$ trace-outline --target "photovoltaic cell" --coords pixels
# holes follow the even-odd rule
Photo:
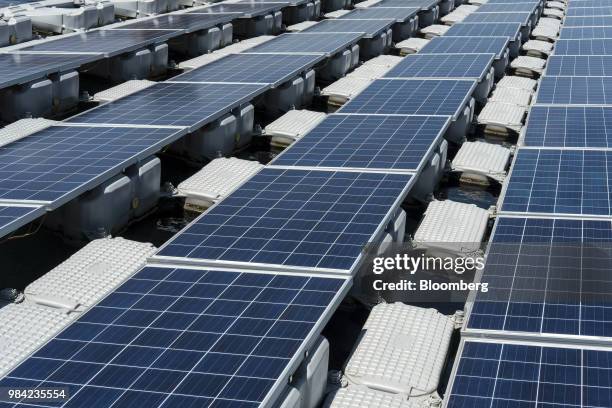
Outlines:
[[[484,77],[489,70],[494,58],[494,54],[469,54],[465,55],[459,54],[415,54],[405,58],[383,77],[385,78],[472,78],[480,80]]]
[[[8,206],[0,205],[0,237],[3,237],[13,231],[40,216],[43,215],[45,210],[39,206]]]
[[[221,13],[217,14],[209,14],[205,15],[197,14],[170,14],[142,20],[136,20],[133,23],[122,25],[113,29],[134,29],[181,30],[186,32],[190,32],[209,28],[231,21],[239,16],[235,13]]]
[[[363,19],[393,19],[399,22],[403,22],[416,15],[420,9],[419,7],[409,8],[393,8],[371,7],[370,8],[360,9],[356,9],[345,15],[340,17],[339,20],[346,19],[356,20]]]
[[[232,264],[288,270],[294,268],[332,270],[345,273],[351,273],[360,259],[365,244],[376,240],[380,229],[405,196],[411,179],[410,175],[309,170],[284,170],[272,168],[265,168],[227,197],[183,230],[157,252],[156,258],[186,261],[203,264]]]
[[[193,131],[218,118],[240,104],[247,102],[267,89],[269,85],[241,84],[215,84],[175,83],[161,82],[139,92],[100,106],[84,113],[70,118],[68,122],[92,124],[160,125],[189,127]]]
[[[575,7],[568,7],[567,12],[567,16],[608,16],[612,15],[612,6],[607,6],[603,7],[587,7],[583,8]]]
[[[410,8],[417,7],[422,10],[426,10],[431,8],[437,5],[437,0],[383,0],[373,5],[370,7],[397,8]]]
[[[287,33],[279,36],[263,44],[257,46],[250,49],[248,53],[262,53],[281,54],[285,53],[296,54],[303,54],[314,53],[326,55],[332,55],[341,50],[344,49],[357,42],[363,35],[362,33]]]
[[[19,49],[22,51],[39,51],[63,53],[100,53],[108,57],[135,50],[153,44],[163,42],[177,35],[175,31],[168,30],[98,30],[81,33],[44,42],[31,46]]]
[[[604,38],[605,39],[593,39],[557,40],[555,44],[555,55],[612,55],[612,38],[608,39]]]
[[[272,404],[302,359],[306,351],[348,289],[348,279],[183,269],[145,267],[12,371],[0,382],[0,386],[63,387],[68,388],[70,398],[66,406],[82,407],[86,406],[123,407],[137,406],[166,407],[230,407],[253,408]],[[57,407],[57,402],[36,401],[36,406]]]
[[[612,216],[610,200],[612,196],[612,181],[608,175],[612,173],[612,152],[588,150],[556,150],[520,149],[515,159],[509,182],[505,194],[501,210],[507,212],[556,214],[569,214],[585,216]]]
[[[272,165],[285,166],[362,168],[413,171],[420,170],[424,161],[428,159],[429,153],[441,138],[449,123],[449,118],[440,116],[435,117],[417,116],[378,116],[333,114],[329,116],[320,124],[286,150],[273,161]]]
[[[563,24],[563,28],[572,27],[589,27],[608,26],[612,26],[612,16],[586,16],[584,17],[566,17]]]
[[[508,13],[500,13],[496,12],[484,13],[472,13],[462,20],[462,23],[519,23],[522,25],[527,25],[529,22],[531,17],[531,13],[518,12]]]
[[[0,89],[17,84],[25,83],[31,80],[42,78],[50,74],[56,73],[70,69],[78,68],[81,65],[90,62],[96,58],[96,56],[78,55],[47,55],[20,53],[12,54],[0,54]]]
[[[339,113],[374,114],[427,115],[442,115],[456,118],[471,96],[476,84],[476,80],[428,80],[424,79],[410,80],[379,79],[374,81],[363,91],[340,109]]]
[[[612,104],[612,77],[570,77],[544,76],[541,80],[536,101],[538,104],[583,105],[603,105]]]
[[[456,23],[445,34],[445,36],[474,37],[492,37],[505,36],[512,40],[518,39],[521,23],[501,23],[491,24],[469,23]]]
[[[174,82],[180,81],[193,82],[219,82],[252,83],[264,83],[277,86],[291,79],[300,73],[311,68],[324,58],[320,55],[285,55],[263,54],[232,54],[204,66],[175,77],[170,80]]]
[[[456,372],[447,396],[447,408],[485,407],[604,407],[612,405],[611,390],[607,375],[612,368],[612,352],[599,349],[582,349],[574,347],[558,347],[538,345],[503,343],[492,343],[465,339],[461,352],[456,361]]]
[[[612,1],[610,0],[582,0],[578,1],[572,1],[572,7],[580,7],[578,8],[587,7],[605,7],[612,6]]]
[[[560,32],[559,38],[565,40],[595,39],[612,38],[612,27],[563,27]]]
[[[564,107],[540,106],[536,105],[531,108],[524,138],[524,145],[529,146],[595,148],[612,148],[612,108],[602,107]]]
[[[612,56],[558,56],[552,55],[548,60],[546,71],[546,76],[612,76]]]
[[[373,37],[381,33],[386,30],[395,23],[395,19],[377,20],[359,20],[337,19],[331,19],[329,20],[324,20],[310,27],[303,31],[305,33],[364,33],[366,37]]]
[[[241,13],[241,18],[251,18],[276,11],[280,10],[288,4],[271,2],[272,3],[252,2],[246,3],[230,3],[216,4],[203,8],[199,8],[185,12],[189,14],[227,13]]]
[[[500,58],[507,49],[509,40],[508,37],[452,37],[446,35],[433,38],[418,54],[426,54],[430,53],[437,54],[466,54],[489,53],[494,53],[496,58]]]
[[[181,136],[185,131],[169,128],[144,128],[77,126],[53,126],[0,148],[0,200],[27,200],[53,202],[54,208],[88,190],[119,172],[126,167],[156,152]]]
[[[539,218],[515,218],[499,217],[489,249],[481,280],[488,283],[488,292],[478,293],[470,311],[467,328],[473,330],[484,330],[509,334],[523,333],[548,336],[567,335],[588,337],[612,337],[612,318],[609,311],[612,306],[610,291],[612,283],[609,273],[612,263],[612,221]]]
[[[533,2],[531,3],[527,2],[525,3],[499,4],[486,3],[479,6],[477,10],[473,13],[515,13],[526,12],[533,13],[537,7],[538,2]]]

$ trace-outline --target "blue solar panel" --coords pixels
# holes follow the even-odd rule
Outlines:
[[[78,55],[62,54],[64,55],[47,55],[19,53],[13,54],[0,54],[0,88],[4,88],[16,84],[25,83],[34,79],[39,79],[51,74],[71,69],[77,68],[81,65],[90,62],[96,58],[96,56]]]
[[[403,22],[417,15],[420,8],[416,7],[412,8],[393,8],[371,7],[370,8],[360,9],[356,9],[340,17],[339,19],[393,19],[399,22]]]
[[[612,76],[612,56],[557,56],[553,55],[548,60],[546,72],[546,76]]]
[[[612,38],[612,27],[569,27],[565,28],[562,28],[560,32],[559,38],[565,40],[595,39]]]
[[[603,39],[559,40],[555,43],[555,55],[612,55],[612,38],[610,39]]]
[[[294,54],[305,54],[314,53],[328,55],[333,55],[339,51],[347,48],[358,41],[364,35],[361,33],[290,33],[283,34],[265,43],[252,48],[247,51],[250,53],[264,53],[281,54],[285,53]]]
[[[571,6],[574,7],[601,7],[612,6],[612,0],[573,0]]]
[[[11,372],[0,383],[0,387],[67,387],[70,395],[66,407],[132,407],[136,406],[193,407],[230,407],[253,408],[272,404],[348,289],[348,279],[182,269],[145,267]],[[42,401],[36,406],[56,407],[59,403]]]
[[[503,13],[494,12],[486,13],[473,13],[469,15],[462,20],[462,23],[519,23],[522,25],[527,25],[531,18],[531,13],[525,12]]]
[[[472,78],[480,80],[489,72],[495,54],[469,54],[465,55],[459,54],[415,54],[405,58],[383,77],[385,78]]]
[[[423,54],[433,53],[436,54],[461,54],[494,53],[499,59],[507,49],[509,40],[508,37],[452,37],[446,35],[434,38],[418,53]]]
[[[181,232],[159,250],[157,257],[166,257],[187,259],[194,263],[215,264],[238,264],[271,268],[281,267],[285,270],[295,267],[302,269],[320,268],[350,273],[360,260],[364,245],[377,239],[381,227],[405,196],[411,179],[410,175],[372,173],[266,169],[260,172]]]
[[[608,16],[612,15],[612,6],[608,6],[604,7],[587,7],[583,8],[573,7],[569,7],[567,10],[567,16]]]
[[[9,200],[27,200],[53,202],[57,207],[60,199],[65,202],[83,192],[92,188],[95,183],[99,183],[118,173],[127,166],[156,152],[181,136],[185,131],[168,128],[145,128],[73,126],[53,126],[0,148],[0,199]]]
[[[608,26],[612,26],[612,16],[590,16],[588,17],[566,17],[562,27],[587,27]]]
[[[456,117],[466,104],[471,96],[476,84],[476,80],[402,80],[380,79],[374,82],[348,103],[341,108],[340,113],[376,114],[425,115],[440,115]]]
[[[537,104],[582,105],[604,105],[612,103],[612,77],[568,77],[546,76],[542,78],[537,95]]]
[[[204,66],[175,77],[170,80],[174,82],[180,81],[191,82],[218,82],[241,83],[263,83],[277,86],[293,78],[302,72],[311,68],[317,63],[321,61],[324,57],[320,55],[285,55],[263,54],[234,54],[225,57]]]
[[[229,13],[240,13],[240,18],[251,18],[280,10],[289,3],[272,2],[268,3],[254,2],[251,1],[247,3],[228,3],[216,4],[203,8],[199,8],[185,12],[188,14]]]
[[[207,123],[211,122],[240,104],[247,102],[267,89],[269,85],[239,84],[214,84],[172,83],[162,82],[128,96],[103,105],[79,115],[73,117],[67,122],[98,124],[161,125],[189,127],[191,130],[195,130]]]
[[[608,132],[612,127],[612,108],[600,107],[549,107],[536,105],[531,108],[523,145],[530,146],[565,147],[612,148],[612,132]]]
[[[0,237],[2,237],[42,215],[43,215],[45,210],[39,206],[10,206],[0,205]]]
[[[609,351],[537,345],[485,342],[473,340],[464,340],[462,351],[456,363],[456,375],[447,396],[447,408],[466,408],[505,407],[509,408],[544,407],[548,408],[559,407],[612,407],[612,389],[607,375],[612,369],[612,352]]]
[[[389,27],[395,23],[395,19],[363,20],[333,19],[322,21],[302,31],[305,33],[364,33],[366,37],[373,37],[387,30]]]
[[[172,14],[164,15],[148,19],[138,19],[133,22],[119,26],[113,29],[149,29],[182,30],[186,32],[190,32],[210,28],[230,21],[237,18],[237,14],[227,13],[221,13],[217,14],[209,14],[205,15],[199,14]]]
[[[379,116],[334,114],[330,116],[279,156],[272,164],[282,166],[327,167],[343,167],[413,171],[420,170],[423,164],[428,158],[430,152],[442,137],[449,123],[449,118],[440,116],[435,117],[417,116]]]
[[[530,3],[525,3],[499,4],[486,3],[479,6],[473,13],[505,13],[526,12],[533,13],[537,7],[538,3],[536,2]]]
[[[566,335],[589,337],[612,337],[612,317],[604,310],[610,307],[612,282],[609,273],[612,262],[612,221],[536,218],[516,218],[498,217],[481,280],[488,283],[488,292],[478,294],[470,310],[467,328],[473,330],[501,331],[505,334],[530,333],[547,336]]]
[[[108,57],[135,50],[145,47],[152,44],[163,42],[179,34],[179,31],[165,30],[111,30],[103,30],[91,31],[54,39],[31,46],[19,49],[22,51],[39,51],[63,53],[101,53]]]
[[[583,150],[556,150],[520,149],[515,159],[502,206],[502,211],[513,212],[555,214],[596,215],[612,216],[611,200],[612,196],[607,192],[612,190],[612,180],[608,175],[608,170],[612,165],[612,152]]]
[[[512,40],[518,39],[521,23],[500,23],[492,24],[470,23],[456,23],[444,34],[447,36],[472,37],[492,37],[505,36]]]

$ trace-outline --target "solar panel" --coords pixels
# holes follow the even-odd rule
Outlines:
[[[374,114],[425,115],[438,115],[451,116],[454,120],[466,104],[474,91],[476,80],[429,80],[423,79],[405,80],[380,79],[375,81],[363,91],[340,109],[339,113]]]
[[[595,39],[557,40],[555,44],[555,55],[612,55],[612,38],[608,39]]]
[[[67,70],[77,68],[81,65],[93,61],[97,56],[77,55],[47,55],[20,53],[12,54],[0,54],[0,89],[17,84],[25,83],[31,80],[42,78],[50,74],[56,73]]]
[[[203,8],[198,8],[185,12],[189,14],[227,13],[241,13],[241,18],[251,18],[266,14],[280,10],[288,4],[278,3],[270,2],[272,3],[251,2],[246,3],[230,3],[216,4]]]
[[[534,1],[528,0],[519,0],[521,1],[515,0],[488,0],[486,4],[520,4],[518,3],[531,4],[537,6],[538,6],[542,3],[538,0],[532,0]]]
[[[436,0],[383,0],[379,2],[372,5],[371,7],[396,8],[410,8],[417,7],[422,10],[426,10],[431,8],[437,5],[438,1]]]
[[[562,77],[544,76],[540,83],[536,101],[538,104],[585,105],[601,105],[612,104],[612,78],[608,77]]]
[[[518,38],[521,24],[517,23],[501,23],[491,24],[469,23],[456,23],[446,32],[445,36],[474,37],[492,37],[505,36],[510,38],[510,40],[514,40]]]
[[[455,365],[455,376],[447,393],[447,408],[488,407],[604,407],[612,405],[610,384],[606,376],[612,367],[612,355],[610,351],[569,347],[558,347],[535,344],[492,343],[475,340],[464,340]]]
[[[569,27],[565,28],[562,28],[559,35],[559,38],[565,40],[595,39],[612,38],[612,27]]]
[[[357,42],[363,35],[362,33],[289,33],[278,36],[271,40],[250,49],[248,53],[262,53],[281,54],[285,53],[294,54],[307,54],[311,53],[322,54],[330,56],[344,49]]]
[[[528,25],[531,18],[531,13],[527,12],[500,13],[496,12],[491,12],[489,13],[473,13],[465,17],[462,21],[462,23],[519,23],[524,26]]]
[[[460,54],[417,54],[408,56],[387,73],[383,78],[472,78],[480,80],[485,76],[490,69],[495,54],[468,54],[464,55]]]
[[[612,6],[612,0],[581,0],[579,1],[575,0],[577,1],[572,1],[572,7],[603,7]]]
[[[449,123],[449,118],[441,116],[434,117],[420,116],[379,116],[335,114],[328,116],[325,120],[286,150],[271,163],[276,166],[288,166],[371,169],[406,171],[417,172],[429,157],[431,151],[442,137]]]
[[[609,273],[612,262],[612,224],[610,220],[591,220],[536,218],[518,218],[498,217],[481,280],[488,283],[488,292],[478,293],[469,313],[467,330],[484,331],[499,335],[533,334],[550,337],[560,336],[580,336],[584,339],[595,337],[612,337],[612,318],[609,314],[611,280]]]
[[[429,43],[422,48],[419,54],[426,54],[430,53],[439,54],[467,54],[490,53],[495,53],[496,59],[501,57],[507,49],[509,40],[508,37],[453,37],[445,35],[433,38]]]
[[[165,30],[117,30],[110,29],[106,30],[99,30],[86,32],[50,40],[32,46],[21,48],[20,51],[40,51],[62,53],[72,53],[83,54],[100,53],[108,57],[139,49],[152,44],[163,42],[179,34],[179,31]]]
[[[25,4],[33,1],[31,0],[0,0],[0,7],[7,7],[16,5]]]
[[[393,8],[371,7],[370,8],[360,9],[355,9],[349,13],[340,17],[339,20],[346,19],[356,20],[365,19],[393,19],[399,22],[403,22],[417,15],[417,14],[420,9],[419,7],[409,8]]]
[[[612,56],[557,56],[553,55],[548,60],[546,72],[546,76],[612,76]]]
[[[532,3],[523,3],[501,4],[496,4],[486,3],[479,6],[473,13],[505,13],[526,12],[533,13],[538,5],[537,1]]]
[[[201,265],[240,265],[244,267],[289,270],[296,269],[317,270],[352,273],[360,260],[365,245],[376,241],[384,225],[406,195],[411,181],[411,175],[310,170],[287,170],[265,168],[178,234],[158,251],[155,259],[175,262],[179,259]]]
[[[118,173],[126,167],[156,152],[181,136],[185,131],[169,128],[145,128],[74,126],[53,126],[0,148],[0,200],[22,200],[42,202],[54,202],[53,207],[58,207],[62,202],[66,202]]]
[[[324,20],[302,31],[305,33],[365,33],[364,37],[369,38],[373,37],[385,31],[395,23],[395,19],[377,20],[359,20],[337,19],[332,19],[328,20]]]
[[[307,3],[307,0],[235,0],[236,3],[246,3],[248,4],[253,3],[257,4],[262,3],[282,3],[283,7],[300,5],[301,4]]]
[[[3,237],[11,232],[44,214],[45,210],[39,206],[10,206],[0,205],[0,237]]]
[[[71,118],[68,122],[92,124],[118,124],[133,125],[178,126],[187,127],[194,130],[218,118],[240,104],[246,103],[267,89],[269,85],[241,84],[209,84],[160,82],[150,87],[112,102],[98,106],[98,107]]]
[[[205,15],[197,14],[169,14],[147,19],[139,19],[131,23],[119,26],[113,29],[135,29],[182,30],[186,32],[192,32],[209,28],[231,21],[239,16],[235,13],[221,13],[217,14],[209,14]]]
[[[575,107],[542,106],[535,105],[531,108],[523,143],[527,146],[567,147],[612,148],[612,133],[608,134],[610,128],[612,130],[612,108],[600,107]]]
[[[271,405],[284,389],[294,371],[349,288],[349,279],[260,273],[145,267],[17,367],[0,382],[0,386],[67,387],[70,393],[66,406],[109,406],[228,407],[254,408]],[[58,406],[57,402],[42,401],[42,406]]]
[[[612,26],[612,16],[590,16],[586,17],[566,17],[562,27],[579,27],[583,26],[587,27],[606,26]]]
[[[605,7],[590,7],[586,8],[568,7],[566,16],[608,16],[612,15],[612,6],[607,6]]]
[[[520,149],[515,159],[509,182],[506,187],[501,211],[508,212],[548,214],[569,214],[585,216],[612,216],[609,192],[612,188],[612,181],[608,176],[608,169],[612,164],[612,152],[591,150]]]
[[[180,81],[193,82],[210,82],[263,83],[278,86],[302,72],[311,68],[324,58],[320,55],[285,55],[263,54],[232,54],[204,66],[175,77],[170,80],[174,82]]]

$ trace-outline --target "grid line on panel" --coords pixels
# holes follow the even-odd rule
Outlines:
[[[271,40],[256,46],[248,50],[247,53],[270,53],[274,54],[283,53],[299,54],[316,53],[330,55],[357,42],[363,34],[361,33],[314,33],[302,32],[300,33],[293,33],[283,34]]]
[[[563,27],[560,32],[559,37],[560,40],[587,40],[591,39],[596,40],[610,38],[612,38],[612,27]],[[564,52],[574,52],[575,47],[568,47],[569,43],[564,43]]]
[[[606,6],[602,7],[568,7],[566,15],[570,17],[577,16],[577,17],[590,16],[608,16],[612,15],[612,6]]]
[[[560,39],[556,41],[554,55],[612,55],[612,38],[604,38],[602,39],[584,39],[568,40]]]
[[[612,56],[559,56],[553,55],[548,58],[546,73],[547,76],[586,76],[590,77],[599,76],[612,76]]]
[[[470,78],[481,79],[488,71],[493,59],[494,54],[470,54],[466,55],[458,54],[415,54],[407,57],[384,75],[384,78]]]
[[[529,23],[531,17],[531,13],[518,12],[506,13],[488,12],[490,13],[479,12],[481,13],[472,13],[462,20],[462,23],[482,23],[486,24],[497,23],[519,23],[525,25]]]
[[[612,16],[589,16],[577,17],[579,16],[569,17],[569,16],[565,18],[563,25],[564,28],[571,27],[599,27],[612,26]]]
[[[486,3],[481,5],[476,9],[474,13],[505,13],[526,12],[533,13],[537,7],[537,3],[532,3],[526,2],[524,3],[502,4],[498,4]]]
[[[445,33],[445,36],[477,37],[483,37],[504,36],[509,38],[512,40],[518,37],[521,26],[519,23],[501,23],[491,24],[469,23],[456,23]]]
[[[612,104],[612,77],[574,77],[544,76],[541,81],[538,90],[536,104],[566,105],[605,105]]]
[[[375,36],[387,29],[396,22],[394,19],[389,19],[383,20],[379,19],[375,20],[349,20],[346,15],[344,19],[336,19],[324,20],[304,30],[303,33],[365,33],[366,36],[370,37]]]
[[[494,53],[496,58],[500,58],[507,48],[509,42],[508,37],[455,37],[444,35],[432,39],[419,53],[420,55],[427,54],[465,54]]]

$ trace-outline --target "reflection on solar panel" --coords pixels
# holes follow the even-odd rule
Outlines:
[[[402,170],[407,171],[417,171],[428,158],[428,152],[435,147],[435,143],[441,138],[449,123],[449,118],[440,116],[436,117],[414,116],[386,116],[344,115],[336,114],[329,117],[279,156],[272,164],[277,166],[335,167]]]
[[[46,51],[64,53],[101,53],[107,56],[113,56],[122,53],[138,49],[151,44],[163,42],[176,35],[176,31],[166,30],[114,30],[103,30],[91,31],[48,41],[20,49],[20,51]]]
[[[612,38],[612,27],[569,27],[567,28],[562,28],[560,32],[559,38],[561,39],[568,40],[593,39]]]
[[[395,23],[395,19],[377,20],[358,20],[336,19],[322,21],[310,27],[303,31],[305,33],[312,33],[316,32],[321,33],[365,33],[365,37],[372,37],[377,35],[386,30]]]
[[[612,104],[612,78],[608,77],[562,77],[544,76],[541,81],[538,92],[537,99],[537,104],[577,104],[584,105],[599,104],[603,105],[608,104]]]
[[[4,88],[16,84],[24,83],[33,79],[38,79],[47,75],[70,69],[78,68],[81,65],[89,62],[93,60],[96,56],[76,55],[57,55],[17,54],[0,54],[0,88]]]
[[[479,6],[475,11],[475,13],[503,13],[526,12],[533,13],[537,6],[537,2],[530,3],[526,2],[524,3],[500,4],[485,3]]]
[[[521,25],[520,23],[501,23],[491,24],[469,23],[456,23],[446,32],[445,36],[476,37],[481,36],[485,37],[498,36],[504,36],[508,37],[512,40],[518,38],[519,32]]]
[[[566,17],[563,25],[565,28],[570,27],[587,27],[608,26],[612,26],[612,16],[590,16],[588,17]]]
[[[553,55],[548,60],[546,75],[551,76],[612,76],[612,56],[557,56]]]
[[[402,22],[416,15],[420,9],[419,7],[409,8],[393,8],[371,7],[370,8],[360,9],[356,9],[338,19],[394,19],[397,21]]]
[[[571,147],[606,148],[612,148],[612,135],[607,131],[612,128],[612,108],[600,107],[549,107],[535,105],[530,112],[524,142],[525,146]]]
[[[0,238],[42,215],[43,215],[45,210],[41,207],[37,206],[8,206],[0,205]]]
[[[265,168],[225,199],[202,216],[176,236],[159,250],[157,257],[181,257],[196,262],[213,263],[217,261],[242,263],[251,267],[282,268],[286,270],[296,266],[302,269],[320,268],[350,273],[360,259],[364,245],[375,240],[380,229],[405,196],[411,176],[407,175],[372,173],[290,170]]]
[[[555,44],[555,55],[612,55],[612,38],[608,39],[599,39],[565,40],[558,40]]]
[[[462,20],[463,23],[519,23],[523,25],[527,25],[531,17],[531,13],[523,13],[519,12],[509,13],[502,13],[492,12],[490,13],[472,13]]]
[[[237,15],[229,13],[211,14],[206,15],[196,14],[172,14],[159,16],[151,19],[141,20],[137,20],[132,23],[120,26],[114,29],[158,29],[185,30],[188,32],[200,30],[212,27],[228,22],[237,17]]]
[[[240,84],[206,84],[172,83],[162,82],[123,98],[100,106],[68,120],[68,122],[95,124],[126,124],[179,126],[188,127],[195,130],[207,123],[216,119],[233,108],[252,99],[266,89],[268,85]]]
[[[91,188],[96,181],[101,182],[120,171],[129,165],[152,154],[181,136],[182,132],[176,129],[93,127],[82,127],[54,126],[0,148],[0,199],[11,200],[29,200],[50,202],[62,199],[66,201]]]
[[[439,37],[433,38],[418,54],[426,54],[431,53],[440,54],[442,53],[451,54],[495,53],[496,58],[500,58],[507,48],[509,40],[508,37],[452,37],[445,35]]]
[[[471,96],[476,84],[476,80],[428,80],[424,79],[412,80],[402,80],[380,79],[374,82],[348,103],[341,108],[340,113],[378,114],[423,115],[442,115],[456,117],[463,108]]]
[[[568,7],[566,16],[608,16],[612,15],[612,6],[608,6],[606,7],[586,7],[588,8]]]
[[[517,218],[499,217],[481,280],[488,283],[488,292],[478,294],[469,314],[468,329],[545,334],[550,335],[572,335],[612,337],[612,318],[603,308],[610,304],[612,283],[609,274],[612,263],[612,224],[610,220],[602,221],[561,219]]]
[[[532,150],[520,149],[516,157],[502,206],[502,211],[556,214],[598,215],[607,216],[612,215],[610,202],[612,186],[612,179],[608,178],[609,169],[612,164],[612,152],[601,151],[561,150]]]
[[[362,33],[292,33],[290,34],[283,34],[265,43],[252,48],[247,52],[252,53],[265,53],[280,54],[284,53],[297,54],[302,54],[315,53],[319,54],[332,55],[341,50],[344,49],[357,42],[363,35]]]
[[[610,386],[606,375],[612,368],[612,352],[607,351],[534,345],[522,345],[506,343],[489,343],[467,340],[463,343],[463,350],[456,364],[457,370],[453,385],[448,393],[447,408],[490,407],[605,407],[612,405]]]
[[[235,54],[224,57],[212,63],[172,78],[172,82],[180,81],[193,82],[226,82],[249,83],[264,83],[277,86],[310,68],[321,60],[324,56],[316,55],[288,55],[258,54]]]
[[[108,296],[10,373],[0,382],[0,386],[56,387],[61,386],[69,389],[70,399],[66,406],[158,406],[237,407],[252,408],[269,405],[286,384],[316,334],[320,331],[348,288],[346,279],[146,267]],[[54,403],[41,402],[41,406],[58,406]]]
[[[199,8],[185,12],[188,14],[197,14],[220,13],[242,13],[241,18],[250,18],[276,11],[281,9],[286,5],[282,3],[268,3],[251,2],[247,3],[230,3],[216,4],[203,8]]]
[[[403,60],[384,76],[384,78],[472,78],[480,80],[484,77],[489,70],[494,58],[494,54],[470,54],[466,55],[458,54],[429,54],[425,55],[417,54],[408,56]]]

